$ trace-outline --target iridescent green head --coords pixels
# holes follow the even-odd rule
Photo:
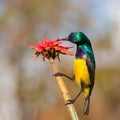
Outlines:
[[[91,61],[93,64],[95,69],[95,60],[94,55],[91,44],[90,40],[88,38],[84,33],[80,32],[73,32],[71,33],[70,34],[68,37],[61,39],[62,40],[69,41],[76,44],[77,45],[76,56],[75,54],[76,58],[82,58],[84,54],[85,55],[86,55],[88,59],[89,57]]]
[[[82,32],[72,32],[68,37],[63,40],[67,40],[78,45],[86,45],[91,46],[90,40],[88,39],[86,35]]]

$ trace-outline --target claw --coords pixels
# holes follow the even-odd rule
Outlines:
[[[71,100],[67,100],[65,104],[65,105],[72,104],[75,102],[74,100],[70,99]]]
[[[63,73],[58,72],[56,73],[52,76],[58,77],[59,76],[63,76]]]

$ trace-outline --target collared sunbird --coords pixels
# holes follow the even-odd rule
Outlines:
[[[94,54],[92,48],[91,43],[87,36],[82,32],[73,32],[67,37],[60,40],[62,40],[69,41],[76,44],[77,47],[75,56],[74,61],[74,77],[70,77],[67,75],[63,73],[58,72],[58,73],[55,74],[55,76],[64,76],[70,79],[71,80],[75,80],[76,83],[80,86],[81,86],[80,90],[78,94],[74,99],[68,100],[67,99],[66,104],[70,104],[74,103],[81,93],[83,92],[84,98],[85,98],[84,107],[84,115],[88,115],[89,114],[90,100],[91,93],[94,85],[95,73],[95,61]]]

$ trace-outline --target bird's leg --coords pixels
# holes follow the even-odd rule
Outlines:
[[[74,74],[72,77],[70,77],[67,75],[63,73],[58,72],[56,73],[52,76],[57,76],[55,77],[59,76],[63,76],[73,81],[75,78]]]
[[[71,99],[66,101],[66,105],[71,104],[73,104],[77,99],[83,91],[83,89],[80,89],[80,91],[74,99]]]
[[[84,108],[84,115],[88,115],[89,113],[90,101],[90,96],[89,96],[85,99]]]

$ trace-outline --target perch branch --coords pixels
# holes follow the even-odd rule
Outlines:
[[[63,80],[61,76],[56,76],[57,83],[59,87],[65,102],[70,99],[71,99],[71,98],[67,89]],[[67,105],[66,105],[71,116],[72,120],[79,120],[78,116],[77,115],[76,111],[73,104],[69,104]],[[49,58],[49,61],[52,68],[54,74],[58,72],[58,71],[55,65],[53,58]]]

